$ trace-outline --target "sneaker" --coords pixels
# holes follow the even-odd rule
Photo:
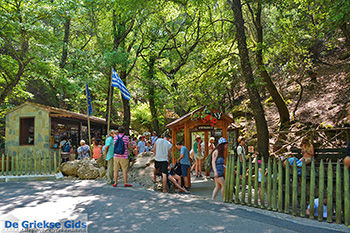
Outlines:
[[[130,184],[124,184],[124,187],[132,187],[132,185]]]
[[[113,184],[113,187],[117,187],[117,184]]]

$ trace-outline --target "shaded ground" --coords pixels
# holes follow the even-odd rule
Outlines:
[[[194,195],[166,194],[145,190],[141,187],[127,188],[116,188],[97,181],[75,181],[68,180],[56,182],[47,181],[20,183],[2,183],[0,187],[1,202],[0,207],[0,219],[4,220],[11,215],[20,218],[29,217],[33,219],[42,216],[58,220],[68,218],[72,219],[79,214],[88,214],[89,224],[88,232],[165,232],[169,231],[176,232],[335,232],[340,231],[349,232],[349,228],[343,225],[330,224],[293,217],[289,215],[280,214],[236,205],[209,201]],[[193,182],[193,193],[201,194],[201,183]]]

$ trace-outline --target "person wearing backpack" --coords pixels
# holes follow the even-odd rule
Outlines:
[[[69,161],[71,149],[71,145],[67,137],[64,137],[62,141],[60,142],[61,154],[62,161],[61,161],[62,163],[65,162]]]
[[[112,185],[114,176],[113,170],[114,162],[113,164],[114,150],[114,141],[115,131],[113,130],[111,130],[109,134],[106,137],[105,143],[104,158],[107,162],[107,175],[106,173],[107,179],[107,183]]]
[[[118,173],[120,168],[122,168],[122,170],[124,181],[124,187],[132,187],[132,185],[127,183],[127,172],[129,163],[128,156],[129,137],[128,136],[124,134],[126,130],[122,126],[118,128],[118,132],[119,132],[114,138],[114,183],[113,187],[117,187],[118,181]]]

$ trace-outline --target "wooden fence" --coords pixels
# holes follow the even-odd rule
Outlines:
[[[56,173],[57,169],[60,164],[61,160],[61,154],[59,149],[57,152],[50,153],[50,154],[38,152],[30,155],[22,155],[18,154],[15,156],[6,155],[1,155],[1,167],[0,165],[1,170],[0,175],[3,176],[11,176],[34,175],[39,175],[52,174]]]
[[[320,202],[316,219],[323,222],[323,200],[326,193],[327,201],[327,222],[343,223],[348,226],[350,223],[350,206],[349,171],[341,165],[340,161],[334,162],[329,161],[325,164],[323,160],[321,160],[319,167],[315,167],[314,161],[306,166],[304,162],[301,167],[296,167],[296,162],[290,167],[288,163],[285,167],[279,159],[269,158],[266,165],[263,157],[260,164],[251,162],[251,157],[247,163],[244,159],[242,164],[231,155],[227,157],[226,165],[224,201],[239,204],[251,206],[258,208],[287,213],[294,216],[307,217],[314,219],[315,211],[314,200],[317,196]],[[310,204],[309,213],[309,217],[305,212]],[[259,183],[259,170],[260,174],[261,181]],[[240,171],[243,171],[242,177]]]

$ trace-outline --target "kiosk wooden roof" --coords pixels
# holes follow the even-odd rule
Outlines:
[[[205,153],[205,158],[208,154],[208,132],[217,129],[222,129],[222,137],[225,137],[227,140],[228,134],[227,132],[229,127],[238,130],[238,128],[233,123],[235,120],[226,114],[214,109],[210,109],[205,106],[203,106],[183,116],[169,124],[166,127],[170,129],[172,134],[173,152],[175,152],[176,148],[176,135],[179,131],[184,130],[184,144],[189,150],[191,147],[191,131],[204,131]]]

